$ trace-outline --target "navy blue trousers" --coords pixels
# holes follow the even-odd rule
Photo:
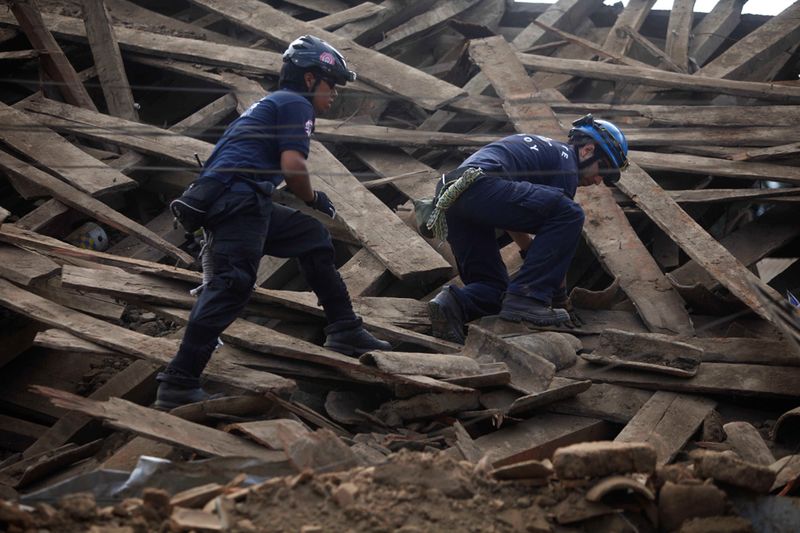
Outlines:
[[[584,216],[581,207],[557,188],[520,181],[514,181],[487,175],[473,183],[445,213],[448,227],[448,241],[452,247],[464,288],[451,288],[468,320],[499,313],[504,292],[535,298],[549,305],[555,292],[560,286],[570,265],[580,237]],[[536,234],[519,273],[511,281],[501,257],[495,233],[495,228]]]
[[[214,234],[213,253],[214,275],[193,306],[180,348],[166,370],[159,375],[159,380],[172,382],[184,386],[199,386],[199,378],[215,347],[217,338],[237,317],[247,303],[252,293],[260,260],[263,255],[287,258],[298,257],[303,275],[324,309],[328,323],[355,318],[348,292],[335,266],[335,254],[330,234],[321,222],[296,210],[272,202],[269,197],[251,191],[243,192],[226,191],[212,206],[207,217],[206,228]]]

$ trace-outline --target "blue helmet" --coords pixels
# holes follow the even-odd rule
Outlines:
[[[589,114],[573,122],[572,127],[567,135],[570,140],[581,136],[590,138],[595,142],[610,163],[610,167],[603,165],[604,176],[603,181],[609,185],[617,182],[620,177],[620,172],[626,169],[629,163],[627,158],[628,150],[627,140],[621,130],[611,122],[599,119],[595,119]]]
[[[282,57],[284,64],[292,64],[300,70],[309,69],[318,69],[323,75],[328,77],[340,85],[344,85],[349,81],[355,81],[356,73],[348,69],[344,56],[335,48],[322,39],[309,35],[304,35],[293,41],[284,53]]]

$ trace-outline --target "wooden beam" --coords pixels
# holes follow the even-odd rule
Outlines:
[[[642,36],[639,32],[628,27],[623,27],[618,30],[626,33],[639,45],[657,60],[658,64],[674,72],[688,73],[687,68],[679,66],[673,59],[649,40]],[[631,64],[627,63],[623,62],[623,64]]]
[[[28,286],[37,281],[42,281],[60,272],[60,266],[48,258],[37,253],[13,246],[0,245],[0,275],[20,285]]]
[[[710,12],[705,15],[692,31],[692,37],[690,42],[689,57],[699,66],[704,65],[707,61],[728,38],[740,22],[742,9],[747,0],[718,0]]]
[[[36,50],[40,52],[40,61],[49,77],[58,83],[59,90],[67,102],[71,104],[93,110],[97,109],[74,69],[58,44],[47,28],[34,0],[15,0],[9,4],[11,11],[30,42]]]
[[[519,58],[528,70],[562,73],[584,78],[632,82],[644,85],[691,91],[749,97],[791,103],[800,101],[800,88],[784,85],[746,81],[738,81],[714,78],[707,75],[702,70],[692,75],[669,72],[653,68],[635,67],[575,59],[553,58],[538,55],[517,53]]]
[[[651,444],[656,449],[657,465],[664,465],[670,462],[702,424],[707,415],[715,408],[716,402],[708,398],[683,395],[670,392],[657,391],[615,438],[614,442],[643,442]]]
[[[603,3],[599,0],[559,0],[547,6],[543,13],[536,17],[535,21],[554,28],[570,31],[600,8]],[[532,22],[522,29],[513,40],[511,44],[520,51],[526,51],[537,45],[552,41],[553,37],[548,35],[542,26],[537,25]]]
[[[467,146],[473,147],[482,146],[501,137],[491,134],[465,134],[418,130],[412,130],[382,126],[362,124],[355,124],[343,121],[324,119],[316,119],[315,126],[315,137],[323,141],[356,143],[385,146],[389,147],[404,146],[420,148],[438,146],[458,147]]]
[[[188,449],[205,456],[236,457],[251,457],[259,459],[282,470],[287,466],[285,453],[267,449],[249,441],[219,430],[184,420],[168,413],[140,406],[118,398],[110,398],[105,401],[96,401],[59,390],[41,386],[33,386],[34,391],[51,399],[53,404],[66,409],[77,411],[102,420],[114,428],[130,431],[155,440]]]
[[[383,51],[395,44],[405,41],[433,29],[464,12],[476,4],[479,0],[449,0],[451,1],[434,3],[431,9],[385,32],[382,40],[372,46],[375,50]]]
[[[109,113],[112,115],[134,121],[138,121],[138,115],[118,45],[107,9],[104,0],[83,0],[83,10],[87,36]]]
[[[293,18],[268,5],[256,0],[242,0],[234,4],[220,0],[190,0],[195,4],[216,13],[249,30],[275,41],[281,45],[286,46],[300,35],[311,34],[318,36],[344,52],[347,57],[348,63],[357,73],[361,70],[361,78],[372,85],[390,93],[409,99],[428,109],[435,109],[465,95],[461,89],[355,43],[336,34],[321,30],[312,23],[303,22]]]
[[[22,153],[55,172],[63,179],[77,188],[89,194],[117,192],[136,187],[136,182],[76,147],[59,135],[51,131],[41,123],[22,112],[0,102],[0,120],[4,125],[2,136],[3,141]]]
[[[702,76],[745,80],[750,79],[752,74],[759,66],[771,61],[786,50],[794,46],[800,39],[800,3],[795,2],[746,36],[736,41],[731,47],[700,69],[696,74]]]
[[[685,71],[688,69],[688,56],[690,36],[693,23],[693,15],[695,0],[675,0],[670,11],[666,40],[665,51],[675,64]]]
[[[178,348],[178,342],[167,339],[150,337],[88,316],[82,313],[61,306],[17,287],[4,279],[0,279],[0,301],[6,307],[47,325],[68,331],[79,337],[130,355],[160,364],[168,363]],[[244,389],[259,391],[271,390],[279,392],[284,392],[292,389],[294,385],[292,381],[264,372],[254,372],[234,358],[213,357],[205,373],[212,379]]]
[[[387,9],[386,6],[366,1],[354,6],[313,20],[310,22],[328,31],[333,31],[340,27],[349,23],[365,19],[377,14]]]
[[[632,39],[628,35],[617,30],[622,27],[628,27],[638,31],[644,22],[656,0],[630,0],[622,12],[617,18],[602,46],[602,48],[612,53],[617,54],[622,56],[626,55],[632,43]]]
[[[783,158],[800,155],[800,141],[795,143],[783,144],[760,149],[751,149],[732,156],[731,159],[735,161],[750,161],[774,158]]]
[[[764,309],[753,292],[752,285],[757,285],[769,294],[777,294],[748,270],[671,199],[661,187],[644,171],[635,162],[626,170],[616,186],[627,195],[668,235],[693,259],[714,277],[734,295],[765,319],[770,320],[770,315]]]
[[[127,234],[135,235],[143,241],[162,250],[172,257],[189,265],[194,262],[194,258],[168,242],[153,232],[121,214],[87,194],[78,190],[50,175],[35,168],[21,161],[6,153],[0,152],[0,167],[6,171],[46,189],[62,203],[86,214]]]
[[[391,282],[391,276],[380,261],[365,248],[361,248],[346,264],[339,268],[339,272],[352,297],[376,295]]]

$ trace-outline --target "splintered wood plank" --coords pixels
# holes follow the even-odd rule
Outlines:
[[[770,211],[748,223],[722,238],[719,242],[734,257],[746,267],[750,267],[777,249],[791,241],[800,234],[800,226],[794,218],[794,213],[784,209]],[[719,286],[719,282],[695,261],[691,260],[669,273],[670,277],[682,285],[692,285],[699,283],[710,290]]]
[[[178,348],[178,342],[170,339],[150,337],[103,321],[59,305],[17,287],[4,279],[0,279],[0,302],[6,307],[50,326],[65,330],[81,338],[115,350],[160,364],[168,363]],[[238,362],[236,357],[223,358],[215,357],[210,361],[205,373],[213,379],[241,388],[258,391],[275,390],[279,392],[292,389],[294,385],[292,381],[264,372],[254,372]],[[242,362],[249,362],[242,356]]]
[[[132,94],[118,45],[107,9],[103,0],[83,0],[86,31],[95,64],[109,113],[112,115],[134,121],[138,121],[138,113],[135,108]]]
[[[509,426],[475,439],[474,443],[495,467],[531,460],[548,459],[557,448],[583,441],[603,440],[611,434],[611,425],[598,419],[575,416],[545,413],[536,415],[518,424]]]
[[[800,100],[800,88],[788,85],[721,79],[712,77],[700,71],[692,75],[665,71],[654,68],[636,67],[576,59],[555,58],[531,54],[518,53],[518,56],[527,69],[538,71],[562,73],[584,78],[631,82],[651,86],[719,94],[725,94],[796,103]]]
[[[722,363],[702,363],[695,377],[689,379],[643,372],[604,367],[590,364],[584,361],[578,361],[575,366],[561,371],[559,375],[576,379],[591,379],[596,382],[610,383],[648,389],[687,393],[753,396],[768,398],[787,398],[796,399],[800,397],[800,391],[796,385],[800,375],[800,366],[782,366]]]
[[[476,4],[479,0],[451,0],[447,2],[434,3],[433,8],[384,33],[384,38],[372,47],[377,50],[382,51],[391,46],[417,36],[442,24],[462,13]]]
[[[713,146],[773,146],[789,142],[800,140],[800,134],[792,127],[773,127],[741,127],[732,132],[730,127],[658,128],[625,128],[625,134],[630,146],[672,146],[702,144]]]
[[[701,67],[727,39],[740,22],[742,9],[747,0],[719,0],[695,27],[692,31],[693,36],[690,42],[689,54]]]
[[[800,171],[798,167],[768,163],[733,161],[718,158],[671,153],[671,154],[630,150],[628,157],[643,169],[655,171],[670,171],[690,174],[709,175],[751,180],[771,180],[800,185]]]
[[[97,109],[79,77],[60,47],[46,26],[34,0],[20,0],[9,3],[10,10],[19,22],[20,26],[35,49],[43,52],[40,56],[40,60],[49,77],[53,80],[60,82],[57,86],[66,101],[74,105],[93,110]]]
[[[154,233],[162,237],[166,241],[175,246],[181,246],[186,240],[186,231],[180,226],[175,228],[174,216],[168,208],[147,223],[145,227]],[[117,254],[156,262],[160,260],[164,257],[163,251],[154,248],[143,243],[134,236],[128,236],[109,248],[109,253]]]
[[[684,395],[669,392],[657,391],[615,438],[615,442],[645,442],[650,444],[656,449],[657,465],[668,464],[684,446],[702,423],[705,418],[716,406],[716,401],[707,398]]]
[[[117,398],[110,398],[105,401],[97,401],[55,389],[34,385],[33,390],[51,399],[54,404],[63,408],[84,413],[95,418],[101,419],[114,428],[133,432],[152,439],[185,448],[206,456],[218,456],[223,457],[234,456],[258,458],[277,467],[285,462],[285,454],[268,449],[246,440],[212,428],[184,420],[168,413],[145,407]]]
[[[498,139],[502,135],[492,134],[465,134],[441,132],[432,132],[421,130],[412,130],[382,126],[348,123],[350,122],[316,118],[314,136],[324,141],[357,143],[388,146],[386,147],[406,146],[418,148],[441,146],[459,147],[466,146],[481,146]],[[529,81],[526,96],[530,96],[530,84]],[[527,73],[524,78],[529,80]]]
[[[50,127],[92,139],[106,141],[150,155],[169,159],[183,165],[193,168],[197,167],[196,153],[203,160],[207,159],[213,149],[212,144],[157,127],[99,113],[46,99],[26,102],[24,110],[35,114],[38,120]]]
[[[70,184],[89,194],[116,192],[134,188],[137,184],[131,179],[84,152],[34,119],[22,112],[0,103],[0,121],[5,127],[0,134],[2,141],[55,172]]]
[[[592,235],[588,242],[601,262],[619,281],[620,287],[631,300],[649,331],[677,334],[690,334],[693,330],[692,323],[683,301],[664,275],[656,262],[633,231],[621,233],[620,228],[629,224],[622,210],[616,203],[610,191],[605,186],[582,187],[576,196],[582,205],[587,218],[584,228],[585,235]]]
[[[800,155],[800,142],[784,144],[777,146],[772,146],[767,148],[746,150],[734,155],[730,158],[736,161],[749,161],[773,158],[787,158],[785,157]]]
[[[363,2],[355,6],[336,12],[334,12],[323,17],[312,20],[311,23],[324,29],[332,31],[346,24],[371,17],[387,9],[386,6],[369,2]]]
[[[411,100],[428,109],[435,109],[465,95],[461,89],[411,67],[335,34],[320,29],[311,22],[300,21],[272,7],[257,0],[242,0],[234,4],[221,0],[190,0],[195,4],[218,14],[251,31],[275,41],[281,45],[286,46],[300,35],[311,34],[323,39],[344,53],[351,68],[370,84],[388,92]]]
[[[795,2],[780,13],[773,17],[746,36],[738,40],[729,48],[713,60],[700,69],[696,74],[700,76],[740,79],[749,79],[760,66],[771,61],[781,54],[788,48],[800,41],[800,3]],[[786,54],[786,61],[790,56]]]
[[[143,388],[153,394],[156,387],[154,378],[160,366],[150,361],[136,360],[124,369],[118,372],[99,388],[92,393],[88,398],[97,401],[103,401],[112,397],[125,398],[135,395]],[[76,412],[69,412],[39,436],[23,453],[23,457],[28,457],[54,449],[68,442],[90,423],[92,417]]]
[[[313,187],[321,190],[329,196],[351,232],[380,260],[391,273],[401,280],[432,281],[445,276],[451,267],[424,239],[400,220],[397,215],[371,193],[326,149],[320,143],[313,141],[308,165]]]
[[[102,355],[112,355],[118,353],[113,350],[82,339],[62,330],[54,329],[48,329],[43,331],[38,332],[33,342],[34,346],[45,348],[52,350],[75,353],[86,353]]]
[[[130,28],[115,23],[113,27],[119,45],[127,51],[140,52],[155,56],[186,60],[200,63],[246,69],[260,73],[278,74],[282,64],[281,55],[275,52],[240,46],[234,46],[195,39],[159,34]],[[85,26],[82,19],[46,13],[43,17],[46,27],[55,34],[66,38],[84,41],[86,37]],[[16,19],[10,14],[2,10],[0,14],[0,23],[16,25]],[[315,34],[319,30],[309,32]]]
[[[627,170],[616,185],[627,195],[671,238],[695,261],[715,278],[735,296],[765,319],[772,321],[770,314],[766,312],[751,287],[755,284],[768,294],[778,299],[779,295],[752,273],[711,236],[690,216],[678,206],[654,180],[634,162]]]
[[[548,6],[546,10],[535,19],[538,22],[552,27],[569,31],[576,27],[578,22],[588,17],[602,5],[602,0],[558,0]],[[554,36],[549,36],[541,26],[532,23],[527,26],[513,39],[512,44],[519,50],[523,51],[536,45],[554,40]]]
[[[617,18],[602,46],[602,48],[612,53],[624,56],[627,52],[633,42],[629,35],[623,32],[616,31],[622,27],[629,27],[637,31],[640,29],[656,0],[630,0],[622,12]]]
[[[128,218],[87,194],[38,169],[3,152],[0,152],[0,167],[6,171],[46,189],[57,199],[62,203],[84,213],[129,235],[135,235],[143,241],[162,250],[169,255],[188,265],[195,261],[192,257],[145,227]]]
[[[689,56],[688,56],[690,36],[693,23],[693,13],[695,0],[674,0],[670,14],[667,31],[665,50],[670,59],[685,71],[688,67]]]
[[[517,58],[513,49],[502,36],[470,41],[470,56],[489,80],[503,101],[503,108],[519,133],[527,132],[539,134],[557,139],[563,138],[564,130],[550,107],[546,104],[535,102],[540,98],[537,88]]]
[[[32,286],[30,290],[38,295],[75,310],[83,312],[102,319],[113,321],[120,320],[125,310],[125,306],[110,296],[76,290],[67,288],[62,285],[60,276],[54,276]]]
[[[60,266],[50,259],[37,253],[12,246],[0,245],[0,275],[20,285],[27,286],[37,281],[45,279],[54,275],[60,270]]]

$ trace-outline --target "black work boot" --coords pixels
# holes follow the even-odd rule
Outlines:
[[[450,287],[446,285],[435,298],[428,302],[428,307],[429,315],[431,320],[433,336],[455,343],[464,344],[465,340],[464,329],[465,318],[462,308],[451,291]]]
[[[158,389],[155,408],[162,410],[170,410],[179,406],[208,400],[221,397],[220,394],[211,395],[200,387],[190,388],[183,387],[167,382],[161,382]]]
[[[570,319],[568,312],[563,309],[550,307],[540,300],[524,296],[506,293],[503,299],[502,307],[499,314],[500,318],[510,321],[517,322],[529,322],[535,325],[542,326],[555,326],[567,324]]]
[[[385,341],[379,340],[363,328],[363,322],[361,318],[347,320],[341,320],[333,323],[324,328],[326,336],[324,347],[346,355],[355,356],[360,356],[370,351],[381,350],[391,350],[391,344]]]

